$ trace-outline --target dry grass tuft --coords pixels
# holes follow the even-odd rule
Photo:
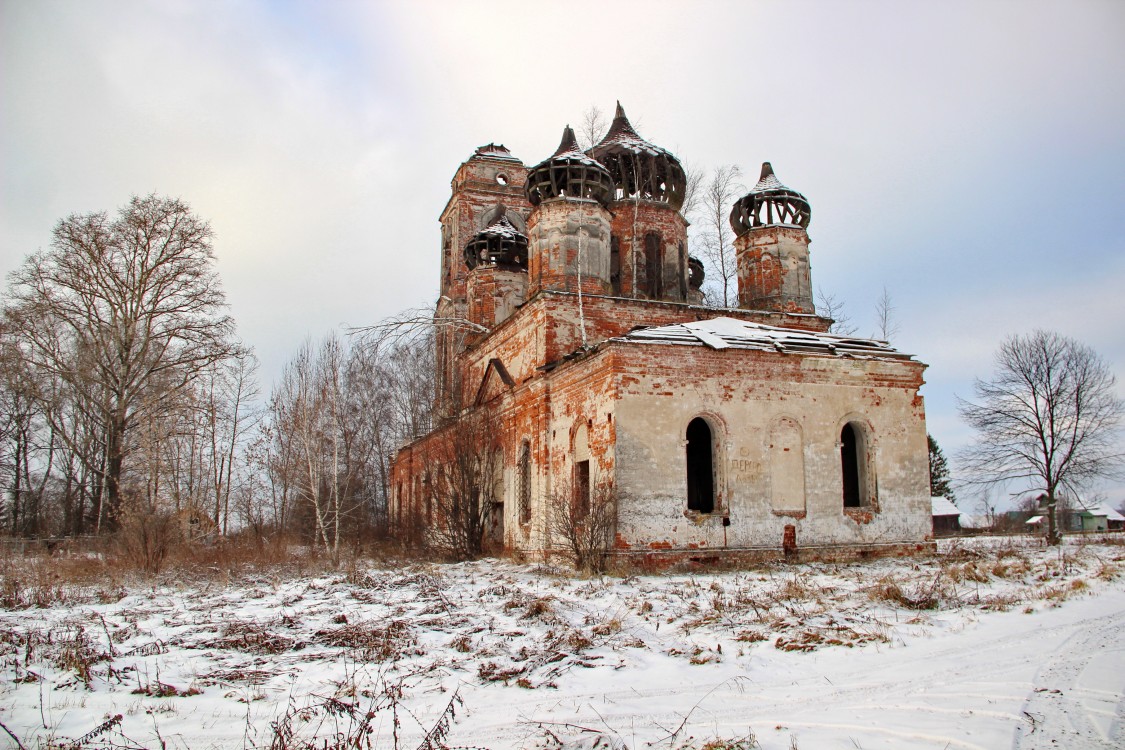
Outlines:
[[[87,689],[92,689],[92,682],[95,677],[94,666],[102,662],[109,662],[112,658],[112,654],[102,650],[98,647],[94,638],[89,635],[81,623],[73,622],[66,627],[57,635],[53,658],[56,667],[64,671],[72,671]]]
[[[769,639],[770,635],[757,630],[741,630],[735,637],[736,641],[752,643],[765,641]]]
[[[317,631],[314,640],[320,644],[355,651],[357,657],[365,661],[374,662],[394,661],[408,653],[412,653],[417,642],[412,629],[405,621],[393,620],[384,627],[375,626],[368,622],[359,622],[336,628]]]
[[[936,586],[917,585],[909,594],[892,575],[885,575],[877,583],[868,589],[868,594],[872,600],[892,604],[913,610],[926,610],[937,609],[939,605],[939,599],[936,593]]]
[[[809,652],[825,646],[842,646],[850,648],[868,643],[890,641],[887,636],[878,632],[863,632],[844,625],[835,625],[828,627],[807,627],[799,629],[793,636],[779,636],[773,645],[780,650]]]
[[[1112,581],[1117,579],[1121,573],[1121,566],[1112,561],[1100,560],[1095,575],[1096,578],[1103,581]]]
[[[306,645],[294,639],[269,631],[262,624],[248,620],[234,620],[223,624],[220,637],[204,641],[193,646],[184,644],[189,647],[230,650],[262,655],[277,654],[301,649]]]
[[[951,581],[955,583],[961,583],[967,581],[982,583],[988,583],[991,579],[989,569],[978,560],[974,560],[948,565],[943,570],[944,575]]]

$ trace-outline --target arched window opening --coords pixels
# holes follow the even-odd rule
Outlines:
[[[715,508],[715,480],[712,430],[705,419],[698,417],[690,422],[687,429],[687,443],[686,452],[688,509],[702,513],[712,513]]]
[[[862,429],[853,423],[849,423],[843,426],[840,437],[840,450],[843,490],[843,504],[845,508],[856,508],[864,505],[863,485],[865,477],[865,453]]]
[[[529,523],[531,515],[530,499],[531,491],[531,480],[530,447],[529,442],[525,440],[521,445],[517,464],[516,487],[516,492],[520,523]]]

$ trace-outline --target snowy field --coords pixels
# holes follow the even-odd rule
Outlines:
[[[9,568],[0,600],[0,747],[58,748],[671,748],[815,750],[826,748],[1125,748],[1125,547],[1118,543],[1068,543],[1051,550],[1028,538],[943,542],[938,557],[841,565],[774,565],[745,571],[581,579],[559,571],[492,560],[456,565],[362,566],[331,575],[247,574],[234,581],[177,574],[149,584],[27,587]]]

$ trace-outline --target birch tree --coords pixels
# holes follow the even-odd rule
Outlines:
[[[737,303],[737,270],[733,243],[734,234],[729,222],[730,207],[744,190],[740,182],[741,172],[737,165],[718,166],[698,190],[698,212],[701,217],[699,239],[700,257],[708,267],[709,302],[716,306],[729,307]]]

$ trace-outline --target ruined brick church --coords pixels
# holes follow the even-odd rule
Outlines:
[[[756,185],[734,205],[729,219],[736,235],[738,308],[701,307],[704,266],[688,253],[684,170],[675,155],[641,138],[619,107],[603,140],[583,152],[568,127],[555,154],[530,168],[498,144],[481,147],[457,169],[441,222],[441,290],[436,312],[436,429],[399,450],[392,470],[391,523],[433,522],[426,486],[435,460],[433,445],[483,408],[491,414],[496,462],[483,491],[491,549],[539,559],[558,547],[551,504],[590,501],[599,489],[612,488],[614,518],[606,540],[611,555],[656,562],[781,557],[838,557],[910,553],[931,546],[927,440],[921,387],[925,365],[884,342],[829,334],[830,320],[816,314],[810,276],[809,201],[780,182],[767,162]]]

